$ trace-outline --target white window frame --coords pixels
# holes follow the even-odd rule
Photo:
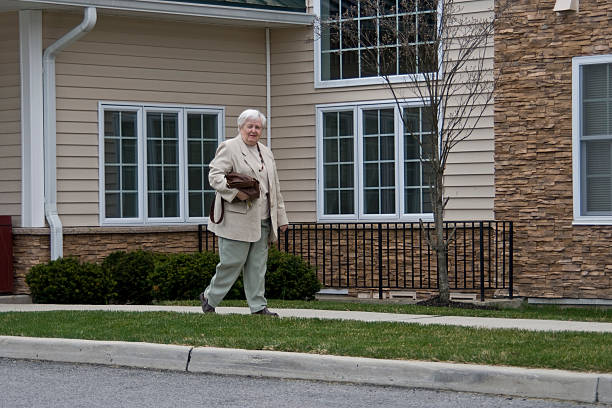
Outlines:
[[[192,113],[201,114],[216,114],[218,119],[217,140],[218,144],[225,140],[225,108],[218,106],[206,106],[126,102],[118,102],[98,101],[99,161],[99,221],[101,226],[122,225],[159,225],[192,223],[197,224],[203,224],[208,223],[208,217],[189,217],[188,204],[187,155],[187,115]],[[137,112],[137,147],[138,169],[138,217],[132,218],[107,218],[105,204],[105,168],[104,145],[104,114],[106,110],[111,111],[115,110]],[[165,112],[178,114],[178,126],[179,138],[178,142],[179,158],[179,216],[166,218],[148,218],[147,183],[147,141],[146,116],[147,112]]]
[[[582,196],[582,162],[581,139],[582,114],[581,103],[581,67],[585,65],[596,64],[608,64],[612,63],[612,53],[611,55],[576,57],[572,58],[572,165],[573,187],[573,225],[612,225],[612,215],[582,215],[582,207],[583,203]]]
[[[404,126],[399,114],[404,108],[413,107],[426,107],[420,99],[411,99],[405,101],[398,106],[394,101],[389,100],[370,102],[326,104],[316,106],[316,151],[317,163],[316,174],[317,196],[317,220],[323,222],[416,222],[421,220],[425,222],[433,222],[433,213],[404,214],[405,203],[404,168]],[[395,178],[396,182],[395,189],[395,206],[396,210],[394,214],[364,214],[363,173],[363,111],[371,109],[390,109],[394,109],[394,118]],[[354,181],[355,192],[354,197],[354,214],[325,214],[324,197],[324,185],[323,112],[353,111],[354,138],[354,160],[355,164]]]
[[[320,23],[315,23],[314,32],[314,85],[315,89],[320,88],[330,88],[355,86],[376,85],[385,85],[386,82],[382,76],[378,76],[359,78],[340,79],[330,80],[321,80],[321,34],[316,32],[320,29]],[[389,82],[394,83],[413,83],[415,79],[419,81],[424,81],[424,74],[420,73],[418,74],[411,74],[395,75],[389,76]],[[318,21],[321,21],[321,0],[313,0],[314,11]],[[441,75],[442,59],[442,53],[439,49],[438,68],[438,75]],[[438,14],[437,23],[439,29],[440,20],[440,16],[442,12],[442,2],[438,3]]]

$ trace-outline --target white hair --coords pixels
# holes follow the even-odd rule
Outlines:
[[[261,123],[263,129],[266,125],[266,119],[264,115],[259,111],[255,109],[245,109],[239,116],[237,120],[238,129],[241,129],[244,124],[247,120],[259,120]]]

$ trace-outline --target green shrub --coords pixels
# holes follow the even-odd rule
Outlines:
[[[156,259],[163,259],[162,255],[152,253],[146,251],[138,250],[129,252],[119,251],[113,252],[105,258],[101,265],[103,270],[116,282],[114,302],[123,304],[127,303],[140,304],[147,304],[152,302],[151,283],[148,277],[154,270]]]
[[[180,254],[172,254],[158,261],[155,266],[154,270],[150,277],[153,298],[157,300],[179,300],[198,299],[199,294],[206,288],[215,272],[215,267],[219,260],[218,255],[212,252],[201,252],[203,253]]]
[[[33,302],[38,303],[83,304],[106,304],[113,295],[114,283],[108,274],[104,272],[100,266],[94,263],[80,263],[76,258],[61,258],[54,261],[34,266],[27,275],[25,279],[30,288]]]
[[[266,279],[266,297],[273,299],[296,300],[309,300],[314,299],[315,294],[321,289],[321,285],[317,278],[315,269],[300,257],[280,251],[272,246],[269,251]]]

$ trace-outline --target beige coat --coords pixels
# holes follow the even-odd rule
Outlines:
[[[209,183],[216,191],[214,215],[216,219],[220,216],[222,199],[224,202],[224,216],[219,225],[209,221],[208,229],[220,237],[249,242],[255,242],[259,240],[261,235],[261,211],[262,199],[257,199],[247,206],[247,201],[234,200],[239,190],[230,188],[226,184],[225,174],[232,172],[242,173],[256,178],[262,183],[260,175],[261,162],[250,155],[247,147],[239,135],[234,138],[223,142],[219,146],[213,160],[210,164]],[[278,227],[288,223],[274,159],[272,152],[265,145],[259,144],[269,182],[269,203],[272,227],[268,241],[273,242],[278,239],[277,234]]]

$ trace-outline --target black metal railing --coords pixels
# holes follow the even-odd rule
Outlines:
[[[427,238],[428,234],[433,234],[433,223],[292,223],[277,243],[279,249],[299,256],[317,268],[317,274],[323,286],[331,288],[378,289],[380,299],[384,289],[438,289],[437,260]],[[445,239],[450,241],[446,261],[450,288],[454,290],[476,291],[480,293],[480,298],[484,299],[486,290],[507,289],[509,298],[513,296],[513,223],[509,221],[466,221],[462,222],[444,222]],[[216,250],[216,238],[201,225],[198,230],[199,238],[199,250]]]

